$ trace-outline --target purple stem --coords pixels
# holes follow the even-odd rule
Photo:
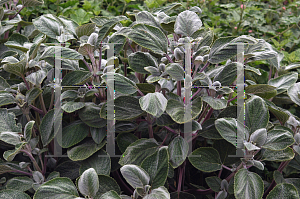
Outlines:
[[[181,165],[179,168],[178,186],[177,189],[178,195],[181,190],[181,186],[183,178],[183,168]]]
[[[162,147],[167,138],[169,134],[168,132],[160,146],[161,147]]]
[[[128,45],[134,54],[135,51],[131,45],[130,44],[128,38],[127,41]]]
[[[210,108],[210,110],[208,112],[201,125],[203,125],[204,122],[210,118],[212,114],[214,109],[212,108]]]
[[[144,95],[138,88],[137,90],[141,96],[145,96]]]
[[[40,114],[45,115],[45,113],[40,109],[32,105],[29,105],[30,109],[31,107],[32,109]]]
[[[14,172],[23,174],[31,176],[33,175],[30,173],[18,170],[13,170],[8,172]]]
[[[126,184],[120,175],[118,171],[119,170],[112,172],[113,176],[117,181],[120,185],[120,186],[128,195],[132,195],[133,194],[133,190]]]
[[[181,81],[177,81],[177,94],[180,98],[181,96]]]
[[[219,172],[218,176],[220,179],[223,169],[223,168],[221,168],[221,170]]]
[[[10,19],[14,19],[21,11],[25,6],[20,7],[22,8]]]
[[[199,71],[199,73],[203,72],[209,65],[210,64],[207,60],[207,62],[203,68]]]
[[[237,96],[233,98],[229,100],[228,99],[228,103],[238,98],[237,97]]]
[[[175,134],[176,135],[178,135],[174,130],[167,126],[164,126],[164,128],[165,128],[169,131]]]
[[[24,76],[23,74],[22,77],[22,78],[24,82],[26,85],[27,90],[31,90],[30,89],[29,85],[25,77]]]
[[[268,80],[270,80],[272,76],[272,66],[270,66],[270,68]]]
[[[47,152],[45,152],[44,159],[44,164],[42,172],[42,173],[44,176],[46,172],[47,162],[47,156],[46,158]]]
[[[222,167],[230,171],[231,171],[233,170],[228,167],[224,165],[222,165]]]
[[[191,100],[199,93],[201,93],[199,92],[203,89],[202,88],[198,88],[198,89],[193,95],[191,98]]]
[[[100,44],[99,55],[99,66],[98,67],[100,72],[101,68],[102,56],[102,40]]]
[[[215,192],[211,189],[201,190],[203,189],[187,189],[189,190],[184,190],[184,192],[195,194],[200,194],[205,195],[210,194]]]
[[[168,59],[170,63],[174,63],[172,59],[170,58],[168,54],[165,54],[165,57]]]
[[[94,72],[93,71],[89,65],[84,58],[82,60],[89,70],[90,72]]]
[[[23,149],[19,151],[27,154],[27,155],[31,160],[36,169],[37,170],[42,173],[42,171],[38,165],[36,161],[30,152],[27,151]]]

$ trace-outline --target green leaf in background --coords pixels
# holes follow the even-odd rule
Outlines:
[[[205,180],[207,184],[213,191],[218,192],[221,190],[221,181],[222,181],[219,177],[215,176],[210,176],[212,177],[206,177]]]
[[[218,81],[222,84],[221,85],[227,86],[228,85],[232,85],[232,83],[236,80],[237,76],[237,65],[240,65],[241,67],[241,63],[235,62],[233,62],[227,65],[215,76],[214,81]]]
[[[188,154],[189,148],[189,146],[187,142],[183,137],[179,136],[175,138],[172,141],[169,145],[168,150],[170,157],[170,163],[173,168],[176,168],[182,164],[185,160]]]
[[[119,92],[125,94],[132,94],[136,92],[137,92],[137,88],[136,83],[126,77],[118,73],[115,73],[109,72],[102,75],[102,77],[103,81],[110,87]]]
[[[89,103],[85,103],[85,107],[81,109],[78,111],[79,117],[84,123],[91,127],[98,128],[106,127],[107,121],[100,117],[100,112],[101,108],[100,106],[90,102]]]
[[[33,84],[37,86],[41,85],[41,84],[46,77],[48,72],[47,71],[46,69],[43,69],[39,70],[30,74],[31,75],[26,76],[26,80]]]
[[[26,70],[26,66],[27,62],[25,57],[23,60],[22,58],[22,60],[15,63],[8,63],[4,64],[3,69],[8,72],[11,73],[15,74],[16,75],[21,77],[25,74]]]
[[[41,185],[34,195],[34,199],[46,199],[44,198],[51,199],[74,199],[79,197],[79,195],[76,188],[73,183],[69,178],[64,178],[58,177],[60,178],[55,178]]]
[[[180,64],[174,63],[170,63],[172,64],[167,65],[166,70],[165,72],[167,73],[173,78],[177,81],[181,81],[184,80],[185,74],[183,73],[185,73],[183,68]]]
[[[129,96],[120,96],[115,99],[114,100],[114,108],[113,106],[115,113],[115,120],[121,120],[119,121],[126,120],[131,120],[136,118],[140,116],[145,113],[141,108],[139,102],[139,101],[137,98]],[[107,103],[103,105],[101,109],[100,114],[101,117],[106,119],[107,117]],[[127,111],[130,109],[132,111]]]
[[[93,155],[93,154],[101,149],[106,143],[106,141],[102,141],[100,144],[96,144],[93,140],[88,140],[84,142],[83,143],[72,148],[69,148],[67,152],[69,158],[74,161],[84,160],[88,158]]]
[[[202,22],[199,17],[196,13],[188,10],[182,12],[177,16],[176,21],[174,26],[174,30],[176,34],[182,35],[184,36],[191,37],[194,32],[201,28],[202,24]]]
[[[99,199],[122,199],[117,192],[116,192],[112,190],[110,191],[109,191],[102,195]]]
[[[152,115],[156,117],[160,117],[166,109],[168,100],[165,98],[163,94],[156,92],[154,93],[149,93],[146,95],[140,98],[139,101],[142,110],[143,110]]]
[[[5,132],[10,132],[21,133],[22,131],[22,127],[20,123],[19,122],[16,126],[15,115],[14,113],[9,113],[7,109],[1,108],[0,111],[0,133]]]
[[[105,39],[117,24],[121,21],[127,20],[127,17],[123,16],[117,16],[115,17],[110,19],[103,24],[103,25],[100,29],[98,33],[99,37],[98,35],[98,42],[104,41],[102,40]]]
[[[243,35],[244,36],[236,37],[222,37],[217,39],[212,46],[210,52],[208,61],[213,64],[221,63],[221,62],[225,61],[230,58],[236,55],[237,53],[237,43],[246,43],[253,44],[257,42],[254,38],[249,36]]]
[[[134,142],[138,140],[138,138],[134,135],[131,133],[120,133],[117,137],[117,144],[121,152],[124,153],[127,147]]]
[[[227,107],[227,101],[226,99],[214,98],[210,96],[204,96],[206,97],[202,97],[202,100],[211,106],[211,108],[215,109],[213,110],[218,110],[223,109]]]
[[[237,199],[246,199],[244,198],[251,199],[257,199],[262,198],[264,191],[264,186],[263,181],[259,175],[253,172],[248,171],[248,170],[243,168],[238,171],[235,175],[234,180],[234,194]]]
[[[274,79],[269,80],[268,84],[277,88],[277,94],[280,94],[284,92],[288,89],[293,85],[295,84],[298,78],[298,73],[292,72],[291,72],[278,77]]]
[[[220,118],[215,121],[215,126],[218,131],[223,138],[233,145],[238,148],[242,148],[243,146],[243,141],[248,138],[248,129],[243,127],[245,126],[234,118]]]
[[[52,140],[56,134],[57,134],[59,128],[55,129],[57,130],[55,133],[54,130],[54,124],[62,125],[61,124],[61,120],[60,122],[59,117],[55,117],[54,113],[54,109],[52,109],[44,116],[41,122],[39,129],[40,129],[41,139],[44,146],[48,145]]]
[[[5,44],[7,47],[12,48],[23,51],[23,52],[27,52],[29,49],[29,47],[25,47],[24,44],[26,44],[28,42],[28,38],[25,36],[18,33],[15,33],[11,35],[9,39]]]
[[[269,120],[269,115],[268,108],[266,104],[263,99],[257,96],[253,96],[248,100],[246,101],[245,112],[245,116],[246,120],[245,123],[246,125],[249,129],[250,134],[254,132],[256,130],[262,128],[266,128]]]
[[[293,159],[295,155],[292,148],[289,148],[289,147],[285,149],[280,151],[265,150],[265,152],[263,154],[262,160],[269,161],[277,162],[281,162],[291,160]]]
[[[24,138],[27,139],[25,140],[29,142],[31,138],[32,134],[33,127],[35,123],[35,121],[30,121],[25,125],[24,130]]]
[[[205,172],[211,172],[219,170],[222,168],[222,165],[219,154],[217,150],[211,147],[202,147],[193,151],[188,158],[192,165],[199,170]]]
[[[300,82],[298,83],[296,83],[289,88],[287,92],[287,93],[291,100],[299,106],[300,106],[300,100],[299,96],[300,90]]]
[[[44,1],[42,0],[20,0],[22,1],[22,5],[26,7],[38,6],[43,5]]]
[[[67,126],[62,129],[62,137],[61,139],[57,139],[57,141],[61,147],[66,148],[73,146],[83,140],[90,132],[88,127],[86,124],[79,120],[71,123]]]
[[[262,98],[270,99],[271,98],[277,95],[276,87],[270,85],[264,84],[256,84],[254,85],[248,85],[245,89],[246,94],[254,94],[260,96]]]
[[[40,89],[35,87],[26,92],[26,96],[25,98],[28,105],[31,105],[36,99],[43,91]]]
[[[1,90],[5,90],[5,89],[10,87],[10,86],[4,78],[0,76],[0,88]]]
[[[20,142],[22,143],[19,143],[15,145],[15,149],[13,150],[9,150],[4,152],[3,157],[6,161],[10,161],[9,162],[13,160],[17,154],[18,154],[25,144],[28,144],[24,142]]]
[[[85,107],[85,103],[83,102],[74,102],[73,101],[65,103],[61,108],[63,108],[61,109],[68,113],[71,113],[78,110],[83,109],[81,108]]]
[[[294,185],[286,183],[280,183],[275,186],[268,195],[266,199],[279,199],[284,198],[295,199],[299,199],[298,191],[297,190]]]
[[[76,34],[78,37],[79,38],[85,35],[88,36],[90,36],[95,30],[95,28],[96,24],[94,23],[90,23],[86,24],[79,26],[75,29]]]
[[[152,190],[151,193],[145,196],[144,199],[157,199],[155,198],[164,199],[170,199],[170,192],[169,194],[168,189],[163,186],[160,187]]]
[[[45,14],[47,15],[43,15],[33,20],[33,23],[36,28],[37,29],[41,32],[45,34],[49,37],[55,39],[56,39],[57,36],[60,36],[61,31],[60,28],[60,24],[54,16],[50,14]]]
[[[136,165],[128,164],[124,166],[120,168],[120,170],[123,176],[126,180],[134,189],[138,187],[144,187],[144,186],[149,184],[150,180],[150,176],[149,175],[145,170],[138,166]]]
[[[109,191],[113,191],[119,194],[121,193],[121,190],[118,184],[112,177],[105,175],[98,175],[99,183],[99,189],[95,197],[96,198],[98,198],[103,195],[107,192]]]
[[[138,88],[142,93],[146,94],[151,93],[155,93],[155,86],[153,84],[143,83],[140,83],[136,84]]]
[[[52,60],[55,59],[55,54],[56,52],[60,52],[61,54],[61,59],[79,60],[82,60],[83,58],[83,56],[81,54],[74,50],[69,48],[56,46],[51,46],[46,48],[40,58],[40,60],[43,60],[48,61],[48,59]]]
[[[197,117],[200,113],[202,109],[202,101],[201,97],[198,97],[192,101],[191,114],[191,118],[187,118],[185,115],[185,110],[184,105],[183,103],[173,99],[169,99],[167,105],[166,112],[170,115],[173,120],[180,124],[186,123],[191,121]]]
[[[14,104],[17,102],[12,94],[3,92],[4,93],[0,93],[0,107],[5,105]]]
[[[152,139],[148,139],[142,138],[143,139],[139,139],[133,143],[128,146],[122,156],[119,161],[119,164],[122,165],[133,164],[140,165],[145,158],[153,154],[157,150],[159,145],[156,140]]]
[[[262,147],[263,148],[264,148],[275,151],[280,151],[285,149],[294,143],[295,141],[292,134],[288,131],[278,130],[272,130],[268,132],[266,141]]]
[[[143,68],[145,67],[152,66],[157,67],[158,65],[157,61],[150,53],[140,52],[137,52],[133,53],[128,56],[128,60],[130,68],[135,71],[139,73],[145,74],[149,74],[150,73]]]
[[[78,188],[81,193],[86,196],[93,197],[95,196],[99,188],[99,185],[98,176],[95,170],[96,169],[90,168],[86,170],[85,170],[80,177],[78,181]]]
[[[86,170],[90,168],[94,168],[98,176],[99,175],[108,175],[110,174],[111,162],[110,158],[106,151],[102,150],[100,150],[98,151],[87,159],[84,160],[81,164],[79,171],[80,175]]]
[[[171,33],[174,33],[174,29],[175,23],[177,16],[173,16],[171,17],[167,16],[163,18],[160,22],[161,27],[165,30]]]
[[[74,13],[75,14],[72,14],[70,15],[71,19],[78,23],[80,25],[85,24],[83,23],[88,23],[90,19],[90,18],[95,17],[91,14],[86,12],[84,9],[80,8],[78,9],[76,9]]]
[[[0,198],[6,199],[10,198],[8,199],[30,199],[31,197],[27,194],[19,190],[7,189],[5,190],[1,190],[0,193]]]
[[[157,188],[164,185],[167,179],[169,164],[169,158],[168,151],[167,147],[161,147],[160,149],[150,156],[148,157],[142,162],[141,167],[142,168],[149,174],[150,178],[150,184],[153,189]]]
[[[9,189],[22,191],[24,192],[30,189],[31,187],[32,189],[32,184],[34,183],[32,179],[26,176],[27,177],[16,177],[12,178],[9,180],[8,181],[6,185],[6,188]]]

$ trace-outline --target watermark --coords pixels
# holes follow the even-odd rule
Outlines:
[[[191,61],[191,55],[193,51],[193,46],[198,44],[186,42],[180,47],[184,47],[184,61],[183,63],[185,72],[184,85],[184,120],[189,122],[184,123],[184,138],[187,142],[189,146],[188,154],[192,154],[192,141],[195,136],[195,132],[192,131],[192,88],[210,88],[215,87],[215,85],[201,86],[193,86],[192,72],[194,64]],[[54,154],[47,156],[56,157],[67,157],[67,155],[63,155],[61,146],[58,144],[57,140],[62,140],[62,120],[63,112],[61,108],[62,101],[61,100],[61,92],[64,86],[61,86],[62,74],[62,69],[61,48],[55,48],[55,72],[54,79],[55,87],[54,85],[55,98],[54,117],[55,115],[54,129],[55,135],[56,133],[54,144]],[[107,88],[107,139],[106,150],[110,157],[121,157],[121,155],[116,155],[115,147],[115,123],[116,125],[115,117],[114,102],[115,96],[114,83],[114,77],[113,73],[107,73],[107,79],[108,85],[104,86],[100,86],[94,85],[94,88]],[[221,85],[224,87],[230,87],[237,90],[237,122],[244,124],[245,122],[245,97],[244,58],[244,45],[249,45],[249,43],[236,43],[237,47],[237,70],[237,76],[236,85]],[[114,72],[114,61],[113,57],[115,57],[114,46],[119,43],[102,43],[101,46],[106,45],[108,63],[106,63],[107,68],[107,72]],[[237,150],[235,155],[229,155],[229,157],[244,157],[244,152],[241,150],[244,149],[243,143],[239,143],[238,140],[244,140],[244,138],[240,138],[241,135],[245,135],[244,128],[237,124],[236,143],[236,148]],[[79,88],[83,86],[68,86],[68,88]],[[102,53],[99,53],[99,58],[102,59]],[[177,46],[177,41],[172,45]],[[62,46],[62,44],[58,44],[58,46]]]

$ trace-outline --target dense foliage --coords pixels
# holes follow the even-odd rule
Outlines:
[[[299,61],[298,1],[283,9],[295,14],[290,16],[283,14],[279,18],[269,13],[273,9],[260,11],[266,4],[255,2],[240,5],[232,3],[214,5],[208,2],[201,10],[197,2],[169,3],[165,5],[165,1],[147,1],[145,5],[134,4],[130,1],[121,1],[126,5],[111,12],[108,5],[111,1],[101,5],[89,0],[79,5],[78,1],[62,2],[58,1],[26,0],[15,1],[0,0],[0,62],[0,149],[2,156],[0,166],[0,198],[27,199],[65,199],[78,198],[101,199],[157,199],[176,199],[214,198],[219,199],[300,198],[300,157],[299,108],[300,104]],[[244,71],[245,80],[241,90],[239,71]],[[116,145],[114,155],[107,149],[111,141]],[[56,156],[57,146],[61,147],[62,155]],[[110,136],[109,129],[114,129],[116,139]],[[244,53],[237,50],[242,42],[244,47]],[[60,128],[63,134],[56,141]],[[62,121],[58,110],[61,106]],[[242,54],[245,60],[239,60]],[[58,89],[61,94],[57,99]],[[245,104],[240,104],[245,98]]]

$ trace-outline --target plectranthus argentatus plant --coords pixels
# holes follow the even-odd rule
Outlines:
[[[0,136],[2,157],[0,163],[0,198],[27,199],[65,199],[78,198],[101,199],[182,199],[211,198],[220,199],[299,198],[300,180],[297,176],[299,172],[300,152],[299,117],[288,108],[300,104],[297,63],[287,66],[281,65],[282,55],[266,41],[246,35],[216,38],[214,30],[204,26],[201,20],[201,9],[197,7],[186,8],[179,3],[169,4],[152,12],[144,11],[128,12],[126,16],[108,17],[98,16],[90,19],[90,23],[79,25],[74,21],[65,17],[46,14],[34,19],[32,23],[24,23],[18,13],[22,7],[37,5],[43,1],[33,0],[15,2],[2,0],[0,4],[1,30],[0,59],[1,63],[0,80]],[[114,105],[114,122],[110,123],[109,112],[112,101]],[[108,143],[112,139],[116,147],[113,155],[109,150]],[[110,124],[114,130],[115,140],[107,129]],[[59,135],[59,128],[62,132],[56,142],[54,136]],[[56,149],[61,150],[61,155],[57,155]],[[109,94],[111,86],[115,92]],[[56,114],[60,106],[62,111]],[[57,98],[57,91],[62,93]]]

